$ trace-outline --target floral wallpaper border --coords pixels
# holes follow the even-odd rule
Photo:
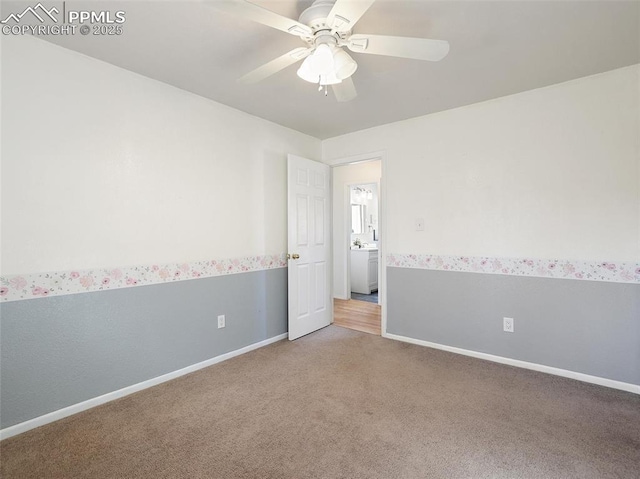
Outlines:
[[[147,285],[287,267],[286,254],[273,254],[230,259],[207,260],[184,263],[158,264],[132,267],[65,271],[0,277],[0,300],[13,301]],[[416,254],[394,254],[387,254],[386,266],[395,267],[465,272],[613,282],[640,284],[640,263],[573,261],[575,260],[455,256]]]
[[[155,284],[248,272],[287,267],[286,254],[273,254],[273,255],[251,256],[240,258],[216,260],[207,260],[183,263],[159,264],[121,268],[112,268],[55,272],[0,277],[0,297],[2,301],[13,301],[97,291]]]
[[[640,283],[640,263],[606,262],[598,262],[552,259],[510,258],[455,256],[429,255],[423,254],[388,254],[386,264],[391,267],[412,268],[461,272],[468,272],[525,276],[627,283]]]

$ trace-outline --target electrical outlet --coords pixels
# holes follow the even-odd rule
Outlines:
[[[504,332],[509,332],[513,333],[514,331],[514,319],[512,318],[504,317],[503,320],[503,328]]]
[[[217,319],[218,321],[218,328],[224,328],[225,326],[225,315],[218,315]]]
[[[424,231],[425,227],[425,222],[423,218],[417,218],[415,221],[415,227],[416,231]]]

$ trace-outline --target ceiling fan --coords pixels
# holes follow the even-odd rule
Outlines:
[[[317,0],[301,14],[298,22],[244,0],[218,0],[213,4],[221,10],[280,30],[299,37],[306,43],[305,47],[296,48],[248,73],[238,80],[244,83],[256,83],[299,61],[304,60],[297,72],[299,77],[309,82],[317,84],[319,90],[327,94],[327,85],[331,86],[338,101],[348,101],[356,97],[357,93],[351,77],[357,68],[357,63],[344,49],[345,45],[351,52],[433,61],[439,61],[449,53],[449,45],[448,41],[427,39],[367,34],[355,34],[351,31],[357,22],[376,0]]]

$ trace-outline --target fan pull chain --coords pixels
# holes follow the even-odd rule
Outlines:
[[[322,77],[320,74],[318,77],[318,90],[319,92],[322,91]]]
[[[318,85],[318,91],[321,93],[324,87],[324,95],[325,97],[329,94],[328,93],[327,85],[322,85],[321,81],[323,80],[320,77]]]

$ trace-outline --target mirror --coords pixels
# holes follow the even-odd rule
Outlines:
[[[365,231],[366,205],[352,204],[351,207],[351,225],[352,234],[363,234]]]

